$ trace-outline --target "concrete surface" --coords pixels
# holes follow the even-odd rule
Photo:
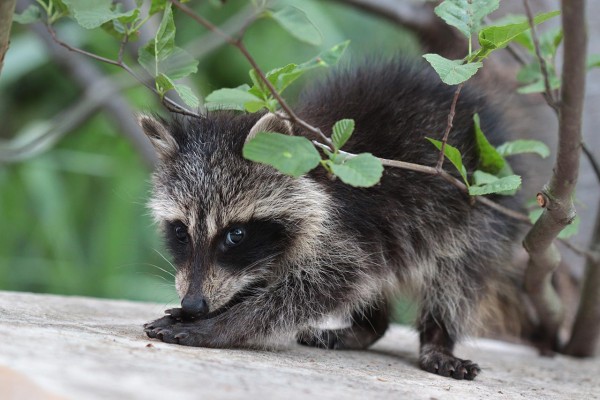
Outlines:
[[[423,372],[416,367],[417,339],[415,332],[395,325],[372,350],[359,352],[339,352],[306,348],[293,344],[271,351],[225,350],[183,347],[150,340],[142,333],[141,324],[162,315],[163,305],[46,295],[0,292],[0,400],[55,399],[282,399],[364,399],[393,398],[428,399],[598,399],[600,395],[600,360],[575,360],[560,356],[551,359],[538,357],[535,351],[527,347],[481,339],[473,340],[457,349],[458,355],[478,361],[484,371],[474,382],[457,381]]]

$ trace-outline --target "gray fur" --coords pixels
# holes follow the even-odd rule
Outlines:
[[[295,134],[310,135],[271,114],[262,115],[215,112],[197,119],[177,117],[171,122],[142,119],[144,129],[162,155],[161,164],[154,175],[154,191],[149,205],[172,248],[177,266],[177,289],[182,299],[192,295],[206,300],[209,315],[190,315],[183,309],[145,326],[148,335],[167,342],[212,347],[263,346],[297,334],[300,343],[329,348],[365,348],[384,334],[389,320],[389,305],[398,293],[411,293],[421,306],[417,326],[421,335],[421,368],[458,379],[473,379],[479,371],[476,364],[452,356],[453,343],[474,328],[483,303],[494,309],[496,302],[483,300],[492,292],[514,299],[515,285],[519,275],[509,264],[518,233],[511,221],[480,204],[471,205],[459,191],[439,178],[397,169],[386,169],[380,185],[366,189],[351,188],[317,170],[295,180],[269,167],[244,160],[240,152],[248,137],[262,130],[293,130]],[[305,94],[298,107],[298,114],[327,133],[336,120],[354,117],[357,129],[346,148],[353,153],[369,151],[383,157],[434,165],[438,154],[423,136],[440,137],[454,90],[433,81],[436,77],[419,67],[393,62],[342,72]],[[498,116],[489,112],[486,100],[465,88],[458,107],[450,142],[461,149],[469,174],[478,166],[472,123],[473,112],[480,112],[486,132],[502,136]],[[250,228],[256,224],[257,234],[265,237],[251,261],[241,261],[246,256],[224,246],[225,234],[235,226]],[[331,315],[351,321],[350,327],[334,330],[315,329],[319,322]],[[173,237],[173,226],[186,226],[190,243],[180,244]]]

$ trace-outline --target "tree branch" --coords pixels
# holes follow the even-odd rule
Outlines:
[[[47,23],[46,27],[52,38],[58,44],[71,51],[102,62],[119,67],[126,71],[140,83],[155,93],[160,96],[160,95],[154,86],[137,75],[134,70],[121,60],[115,60],[100,56],[96,54],[88,52],[82,49],[76,48],[59,39],[56,34],[51,25]],[[165,95],[161,99],[164,106],[170,111],[190,116],[199,117],[199,114],[191,111],[173,101]]]
[[[84,58],[79,57],[60,46],[48,35],[46,29],[40,24],[30,24],[29,27],[45,44],[55,62],[65,70],[67,74],[84,92],[83,98],[79,100],[73,110],[62,114],[55,122],[50,129],[30,142],[17,146],[9,144],[4,144],[0,157],[1,162],[11,162],[18,161],[29,155],[37,153],[52,145],[70,130],[74,129],[90,117],[101,107],[110,115],[110,120],[118,126],[120,132],[129,139],[144,161],[149,167],[153,167],[157,159],[153,148],[139,127],[133,116],[133,111],[126,100],[119,93],[123,87],[104,76],[94,65]],[[19,2],[17,9],[21,10],[25,8],[24,2]]]
[[[10,34],[15,6],[17,0],[2,0],[0,3],[0,72],[1,74],[4,59],[5,55],[8,50],[10,41]]]
[[[545,208],[543,213],[526,236],[524,246],[530,256],[525,278],[525,287],[536,309],[540,321],[541,347],[545,351],[558,349],[558,330],[563,318],[564,310],[551,282],[552,273],[558,266],[560,255],[552,243],[563,228],[574,220],[575,210],[572,199],[578,175],[581,144],[582,139],[581,128],[586,68],[585,63],[587,39],[585,28],[585,0],[562,0],[562,23],[564,34],[564,54],[561,97],[559,117],[559,141],[557,158],[550,182],[542,191]]]
[[[530,27],[535,51],[540,67],[544,82],[545,90],[544,96],[549,106],[556,112],[559,110],[553,91],[551,87],[549,78],[548,67],[544,58],[541,53],[540,45],[534,20],[533,14],[530,8],[528,0],[523,0],[523,2]]]

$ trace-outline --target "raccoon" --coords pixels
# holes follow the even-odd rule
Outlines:
[[[515,223],[495,210],[469,200],[463,193],[441,178],[401,169],[386,168],[379,184],[369,188],[354,188],[332,178],[323,168],[316,169],[299,178],[288,177],[269,166],[248,161],[241,156],[244,143],[258,131],[271,131],[320,139],[274,114],[215,111],[198,117],[174,116],[168,120],[143,115],[139,122],[159,154],[160,163],[153,177],[153,193],[149,206],[159,224],[176,266],[176,287],[181,299],[181,308],[167,311],[168,315],[144,326],[148,336],[168,343],[217,348],[266,346],[283,338],[295,337],[301,344],[330,349],[365,349],[383,336],[390,322],[391,305],[398,293],[411,294],[420,306],[416,323],[420,339],[419,366],[426,371],[458,379],[474,379],[481,371],[477,364],[453,355],[454,344],[474,329],[482,304],[490,304],[489,295],[501,293],[509,300],[518,274],[511,265],[511,256],[520,234]],[[353,118],[357,129],[343,149],[353,153],[369,152],[379,157],[435,166],[439,153],[425,137],[442,138],[455,89],[443,84],[428,66],[418,63],[394,60],[338,70],[303,92],[295,108],[300,117],[329,135],[336,120]],[[473,124],[473,113],[479,113],[483,128],[494,142],[501,142],[506,129],[488,101],[467,84],[459,98],[448,143],[460,149],[469,176],[477,167],[479,161]],[[324,319],[332,317],[346,319],[349,325],[335,330],[318,328]],[[445,161],[444,168],[459,177],[453,166]],[[511,198],[500,196],[496,200],[510,206]]]

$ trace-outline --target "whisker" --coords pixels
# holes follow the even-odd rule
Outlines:
[[[162,254],[156,249],[152,249],[161,257],[172,267],[175,272],[177,271],[177,268]]]
[[[162,271],[170,276],[175,279],[175,275],[173,274],[169,271],[154,264],[147,263],[146,265],[148,265],[156,268]]]
[[[156,274],[150,274],[150,275],[161,279],[165,281],[168,285],[165,286],[173,287],[175,286],[173,282],[168,280],[164,277],[160,275]],[[164,285],[166,284],[161,284]]]

